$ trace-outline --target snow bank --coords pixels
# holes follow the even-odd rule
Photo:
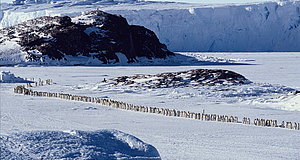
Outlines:
[[[37,7],[35,5],[23,7],[9,6],[5,10],[0,23],[0,28],[9,26],[36,17],[50,15],[68,15],[72,16],[80,14],[84,11],[92,10],[96,8],[112,13],[120,14],[126,18],[130,24],[142,25],[154,31],[158,36],[162,43],[167,44],[168,48],[173,51],[300,51],[300,26],[300,1],[295,1],[273,2],[238,5],[208,5],[153,2],[136,2],[124,1],[125,3],[101,3],[97,1],[83,4],[78,1],[73,4],[61,2],[57,4],[42,4]]]
[[[271,106],[272,108],[284,110],[293,111],[300,111],[300,96],[299,92],[298,94],[294,91],[295,92],[291,92],[285,95],[281,96],[277,98],[271,99],[264,101],[257,101],[251,102],[254,104],[256,104],[266,106]]]
[[[0,137],[1,156],[0,159],[6,160],[11,159],[139,159],[156,160],[161,158],[157,150],[152,146],[143,142],[135,137],[116,130],[100,130],[98,131],[68,131],[64,132],[58,131],[38,131],[15,133],[11,135]]]
[[[29,83],[32,81],[28,81],[22,78],[18,77],[17,77],[12,73],[8,71],[9,72],[3,71],[1,71],[0,74],[0,83]]]

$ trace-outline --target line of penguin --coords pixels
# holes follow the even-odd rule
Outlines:
[[[68,100],[79,101],[99,104],[101,105],[108,106],[113,108],[133,111],[140,112],[156,114],[173,117],[178,117],[187,118],[204,121],[228,122],[229,123],[241,123],[247,125],[251,125],[269,127],[275,127],[291,129],[296,130],[300,130],[300,123],[294,122],[288,122],[282,121],[279,125],[277,120],[273,120],[256,118],[251,122],[250,118],[244,117],[241,122],[237,116],[232,116],[212,114],[206,114],[204,110],[200,113],[197,113],[172,109],[159,108],[142,106],[130,104],[124,102],[112,100],[110,99],[90,97],[84,96],[80,96],[62,93],[55,93],[47,92],[35,91],[28,89],[24,86],[18,86],[14,88],[14,93],[21,94],[33,96],[52,97],[57,98]],[[51,84],[53,80],[49,80],[47,84]]]

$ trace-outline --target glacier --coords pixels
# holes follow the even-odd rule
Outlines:
[[[7,27],[35,17],[63,15],[76,16],[81,14],[86,11],[92,10],[96,8],[110,13],[119,14],[126,18],[130,24],[141,25],[154,31],[162,42],[167,45],[170,50],[175,51],[197,51],[220,52],[224,51],[237,52],[241,52],[250,51],[254,52],[285,51],[300,51],[300,1],[279,1],[259,3],[241,4],[230,4],[214,5],[194,4],[165,2],[127,1],[87,1],[79,1],[61,1],[51,4],[34,4],[20,6],[10,5],[5,5],[0,13],[0,28]]]

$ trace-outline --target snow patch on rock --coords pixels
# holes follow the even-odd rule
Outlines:
[[[123,76],[110,79],[107,83],[118,86],[140,87],[141,88],[159,88],[180,87],[185,87],[202,86],[207,85],[211,86],[218,85],[229,85],[246,84],[253,83],[247,79],[243,76],[237,73],[231,71],[225,70],[201,69],[195,69],[193,70],[174,72],[162,73],[154,75],[150,75],[140,74],[132,76]]]

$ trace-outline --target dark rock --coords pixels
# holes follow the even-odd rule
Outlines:
[[[132,76],[123,76],[110,79],[106,82],[119,86],[128,85],[131,87],[136,87],[157,88],[175,87],[198,86],[202,86],[207,85],[211,86],[216,85],[233,85],[251,83],[248,79],[241,75],[232,71],[226,70],[202,69],[195,69],[193,70],[177,72],[162,73],[154,75],[145,75],[141,74]]]
[[[132,62],[136,62],[138,57],[146,57],[150,59],[155,58],[166,58],[166,57],[174,54],[167,49],[166,45],[160,43],[154,32],[141,26],[129,25],[126,20],[126,19],[118,15],[113,15],[97,10],[96,10],[74,18],[73,23],[71,18],[67,16],[63,17],[42,17],[27,21],[21,24],[0,30],[0,34],[7,38],[2,39],[0,43],[4,43],[6,41],[15,41],[21,46],[23,51],[27,54],[27,59],[34,61],[43,57],[47,56],[52,59],[62,60],[61,59],[67,60],[66,55],[73,56],[84,56],[99,59],[103,64],[116,63],[120,61],[116,53],[123,53],[127,58],[129,63]],[[33,50],[42,54],[39,54],[32,55]]]
[[[74,24],[71,22],[71,18],[67,16],[63,16],[65,17],[62,17],[58,19],[58,23],[63,26],[68,26]]]

